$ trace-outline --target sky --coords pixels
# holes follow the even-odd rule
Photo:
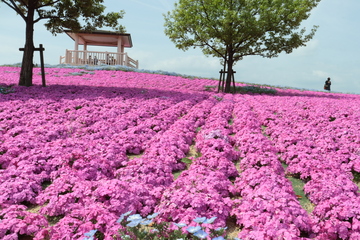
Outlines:
[[[316,8],[312,10],[310,17],[302,23],[308,33],[314,24],[319,26],[314,38],[306,44],[307,46],[296,49],[290,54],[281,53],[278,57],[269,59],[258,56],[246,56],[234,66],[236,81],[259,84],[264,84],[322,91],[325,80],[330,77],[332,82],[331,90],[335,92],[352,93],[360,94],[360,29],[358,25],[360,21],[360,15],[358,11],[360,4],[360,0],[322,0]],[[204,56],[200,49],[191,49],[184,51],[177,49],[174,44],[164,33],[164,14],[174,9],[175,0],[129,0],[125,1],[113,0],[103,0],[107,11],[115,11],[124,10],[125,14],[120,23],[125,26],[126,32],[131,34],[133,47],[125,50],[131,58],[139,61],[139,68],[149,70],[159,70],[207,78],[219,78],[219,72],[222,67],[218,58]],[[22,54],[18,49],[24,46],[25,37],[25,22],[11,9],[0,1],[0,65],[17,63],[21,62]],[[34,42],[36,47],[42,43],[45,49],[44,56],[46,64],[58,64],[66,49],[74,50],[74,41],[65,34],[52,35],[44,26],[45,21],[40,21],[35,26]],[[88,47],[88,50],[97,51],[116,51],[116,48],[102,47]],[[40,63],[39,53],[35,52],[34,63]]]

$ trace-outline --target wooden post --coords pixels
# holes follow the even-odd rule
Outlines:
[[[225,78],[225,73],[227,73],[229,72],[222,69],[220,72],[219,70],[220,76],[218,87],[218,92],[223,91],[224,91],[225,83],[226,79]],[[231,79],[232,77],[233,88],[233,92],[236,93],[235,84],[234,73],[236,73],[236,71],[233,71],[232,74]]]
[[[219,70],[220,76],[218,87],[218,92],[220,92],[220,88],[222,92],[223,90],[223,83],[224,79],[223,81],[224,73],[225,73],[222,69],[220,72]]]
[[[45,87],[46,87],[45,75],[44,66],[44,61],[43,52],[45,49],[44,50],[42,43],[41,45],[40,43],[39,48],[34,48],[34,51],[40,51],[40,60],[41,68],[42,82],[42,86]],[[19,48],[20,51],[24,51],[24,48]]]
[[[233,84],[233,87],[234,91],[232,92],[236,93],[235,82],[234,77],[234,73],[236,73],[236,71],[233,71],[232,74],[232,78],[233,82],[232,80]]]
[[[41,66],[42,82],[42,86],[45,87],[46,87],[45,77],[44,62],[43,52],[45,49],[44,50],[42,43],[41,45],[40,43],[39,48],[35,48],[34,50],[36,51],[40,51],[40,58]]]

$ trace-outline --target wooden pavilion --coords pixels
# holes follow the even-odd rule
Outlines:
[[[124,52],[124,48],[130,48],[134,45],[132,45],[131,35],[128,33],[120,33],[108,31],[99,30],[95,30],[91,32],[79,31],[81,32],[73,32],[65,29],[65,33],[74,40],[75,44],[75,50],[70,50],[66,49],[65,56],[60,57],[60,64],[83,65],[121,65],[130,67],[134,68],[138,68],[138,62],[128,56],[126,52]],[[100,46],[117,47],[117,52],[110,52],[88,51],[86,46],[91,46]],[[83,50],[79,50],[79,45],[83,45]]]

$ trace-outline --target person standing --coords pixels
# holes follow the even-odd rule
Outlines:
[[[329,76],[328,78],[325,82],[324,89],[330,91],[331,81]]]

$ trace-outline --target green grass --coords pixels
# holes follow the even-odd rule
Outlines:
[[[195,144],[191,145],[188,153],[185,158],[183,158],[180,160],[186,164],[186,168],[185,169],[173,172],[174,180],[176,180],[180,175],[183,171],[187,170],[192,163],[193,162],[192,158],[195,159],[201,156],[201,153],[196,150]]]
[[[305,194],[303,190],[305,183],[300,179],[289,176],[287,178],[291,181],[294,191],[297,196],[301,206],[309,213],[313,212],[314,206],[310,201]]]
[[[353,170],[352,172],[351,172],[354,178],[353,177],[353,182],[359,187],[359,191],[358,191],[360,194],[360,172],[357,172]]]
[[[216,86],[206,85],[205,87],[204,85],[205,91],[211,91],[216,90],[217,87]]]
[[[128,159],[131,160],[135,158],[142,158],[140,157],[144,154],[142,153],[140,154],[127,154]]]
[[[275,95],[277,92],[277,90],[272,87],[265,85],[258,85],[250,84],[252,85],[240,86],[235,86],[235,91],[233,86],[231,86],[230,91],[232,93],[238,93],[242,94],[247,93],[268,94],[272,94]],[[205,87],[204,85],[205,91],[216,91],[219,89],[215,86],[211,85],[206,85]]]
[[[265,94],[270,94],[275,95],[277,92],[277,90],[273,88],[262,86],[249,85],[245,86],[236,86],[235,89],[235,93],[248,93]],[[234,88],[232,86],[232,93]]]
[[[312,204],[304,192],[304,188],[305,182],[300,179],[294,176],[290,175],[286,175],[287,179],[288,179],[291,181],[293,189],[303,209],[304,209],[309,213],[311,213],[314,209],[314,204]],[[287,165],[284,163],[282,163],[282,165],[286,172]]]

